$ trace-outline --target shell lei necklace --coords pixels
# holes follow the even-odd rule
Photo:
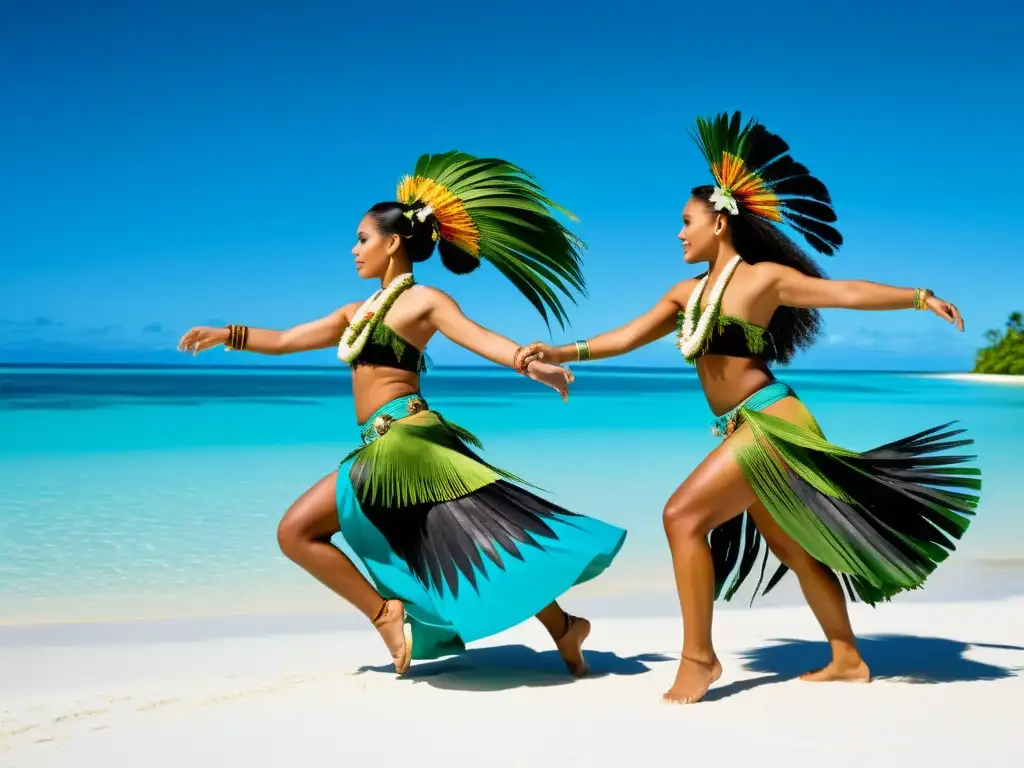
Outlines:
[[[709,274],[703,277],[691,294],[685,309],[683,321],[679,330],[677,346],[688,363],[694,361],[709,337],[712,326],[720,314],[722,298],[726,287],[742,258],[738,255],[731,260],[714,285],[708,305],[703,312],[699,311],[700,302],[709,278]]]
[[[393,303],[402,292],[413,285],[414,279],[410,272],[397,277],[385,288],[378,289],[355,313],[353,320],[343,332],[338,344],[338,359],[344,362],[351,363],[358,358],[376,326]]]

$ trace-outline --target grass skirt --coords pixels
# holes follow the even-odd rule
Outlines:
[[[962,537],[977,506],[981,484],[980,469],[966,465],[976,457],[948,452],[973,444],[971,439],[956,439],[964,432],[944,424],[860,453],[828,443],[811,414],[786,385],[776,381],[715,422],[715,428],[723,435],[756,495],[783,530],[815,558],[837,572],[851,598],[873,604],[918,587],[955,548],[955,541]],[[714,530],[709,538],[715,564],[716,596],[730,599],[755,567],[762,539],[747,512]],[[761,594],[773,588],[788,569],[781,565]],[[766,549],[755,596],[763,581],[767,556]]]
[[[428,409],[423,399],[413,395],[387,403],[362,426],[364,444],[343,460],[337,478],[337,505],[342,534],[360,560],[377,590],[385,597],[403,600],[413,635],[413,659],[427,659],[461,651],[466,643],[503,631],[531,617],[571,587],[596,577],[610,565],[624,542],[626,531],[559,507],[520,486],[520,479],[483,461],[469,446],[481,447],[473,435]]]

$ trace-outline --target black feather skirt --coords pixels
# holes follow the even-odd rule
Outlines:
[[[904,591],[920,588],[935,568],[955,550],[955,542],[963,536],[978,505],[981,485],[980,469],[969,465],[976,457],[953,452],[973,443],[947,423],[861,453],[829,443],[810,414],[786,385],[776,381],[718,420],[728,444],[758,498],[781,528],[819,561],[831,568],[842,581],[851,599],[876,604]],[[710,536],[716,579],[716,596],[730,599],[754,569],[761,546],[761,537],[747,512],[714,530]],[[782,417],[763,412],[766,407],[791,397]],[[780,565],[761,594],[774,587],[788,570]],[[765,547],[755,598],[762,585],[768,551]]]
[[[364,444],[342,461],[337,478],[337,501],[341,534],[382,596],[403,600],[412,633],[414,659],[428,659],[462,651],[466,643],[503,631],[531,617],[575,585],[593,579],[611,564],[627,536],[624,530],[562,508],[526,489],[522,480],[487,463],[471,449],[481,445],[470,433],[429,410],[418,395],[392,401],[379,410],[363,427]]]

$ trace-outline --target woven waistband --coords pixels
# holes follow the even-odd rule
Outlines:
[[[761,411],[787,397],[796,396],[794,392],[787,384],[776,380],[751,395],[726,413],[714,419],[711,425],[711,432],[717,437],[725,437],[731,434],[737,425],[737,416],[741,410]]]
[[[367,421],[360,425],[361,436],[364,444],[368,444],[387,433],[393,422],[428,409],[426,401],[418,394],[397,398],[380,407]]]

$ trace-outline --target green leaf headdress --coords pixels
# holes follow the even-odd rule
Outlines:
[[[412,176],[405,176],[398,185],[397,200],[408,205],[422,204],[416,215],[422,222],[429,214],[434,216],[439,253],[446,268],[458,274],[473,272],[484,258],[492,263],[536,308],[550,327],[549,312],[563,328],[567,317],[559,293],[576,303],[571,289],[585,294],[585,282],[581,270],[583,243],[557,221],[552,212],[556,210],[576,222],[575,216],[546,197],[531,175],[517,166],[498,158],[479,158],[452,150],[443,154],[420,156]]]

